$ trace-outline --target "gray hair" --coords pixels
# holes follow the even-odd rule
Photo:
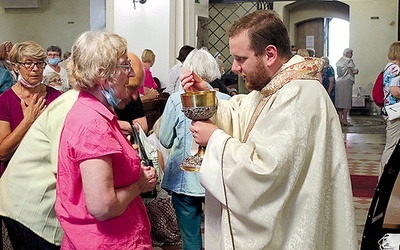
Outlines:
[[[47,85],[51,85],[50,84],[51,79],[57,76],[61,79],[60,75],[58,73],[54,72],[50,72],[45,75],[44,76],[43,80],[43,84]]]
[[[191,69],[196,74],[204,80],[209,83],[221,77],[221,73],[217,62],[215,58],[210,54],[206,48],[202,48],[200,49],[195,49],[190,52],[184,62],[183,66],[183,70],[187,70]]]
[[[327,66],[329,65],[329,58],[325,56],[324,56],[320,58],[324,60],[324,65]]]
[[[353,50],[350,48],[346,48],[345,50],[344,48],[343,55],[343,56],[347,56],[348,53],[353,53]]]

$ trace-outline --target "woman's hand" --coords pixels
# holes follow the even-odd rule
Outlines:
[[[149,192],[150,191],[154,190],[155,187],[157,182],[157,176],[155,168],[147,166],[143,166],[142,164],[141,178],[140,176],[139,183],[141,193]]]
[[[45,96],[35,93],[29,102],[30,103],[25,103],[25,102],[22,98],[21,101],[21,107],[23,112],[24,118],[24,120],[28,123],[32,124],[43,111],[45,110],[46,106],[46,101]]]
[[[121,129],[125,135],[129,135],[132,134],[132,128],[129,122],[120,120],[118,120],[118,122],[120,126]]]
[[[149,99],[154,99],[158,98],[159,94],[157,90],[152,88],[148,88],[144,87],[145,91],[144,89],[144,93],[148,100]]]
[[[189,70],[188,70],[184,72],[181,77],[181,83],[183,88],[185,92],[191,92],[198,91],[209,90],[207,83],[195,73]]]

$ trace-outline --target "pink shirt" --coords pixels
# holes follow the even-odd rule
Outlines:
[[[117,117],[91,94],[81,91],[77,101],[67,115],[60,137],[58,170],[56,190],[56,201],[55,210],[65,233],[62,244],[62,249],[153,249],[150,234],[150,225],[145,206],[139,196],[134,199],[120,216],[103,221],[97,221],[87,210],[82,184],[81,174],[79,165],[82,161],[108,155],[112,158],[113,176],[115,188],[126,186],[138,181],[140,174],[140,163],[137,151],[133,149],[131,145],[121,131],[117,121]]]
[[[139,87],[138,90],[139,94],[144,95],[144,87],[156,89],[158,89],[158,86],[156,82],[155,82],[151,72],[150,69],[144,68],[145,76],[143,86]]]

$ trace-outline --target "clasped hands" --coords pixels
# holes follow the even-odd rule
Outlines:
[[[190,130],[196,143],[201,146],[206,146],[212,134],[218,128],[210,119],[203,121],[192,121],[190,128]],[[188,70],[182,74],[181,79],[182,86],[185,92],[204,91],[209,90],[209,86],[203,79],[193,72]]]

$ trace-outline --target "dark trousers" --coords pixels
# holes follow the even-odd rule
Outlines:
[[[183,244],[183,250],[202,250],[202,235],[201,231],[202,215],[202,205],[204,202],[204,197],[197,197],[179,194],[172,192],[172,201],[175,211],[177,218]]]
[[[5,223],[11,243],[14,249],[23,250],[59,250],[61,247],[48,242],[20,223],[12,219],[6,217],[2,217],[4,223]]]

